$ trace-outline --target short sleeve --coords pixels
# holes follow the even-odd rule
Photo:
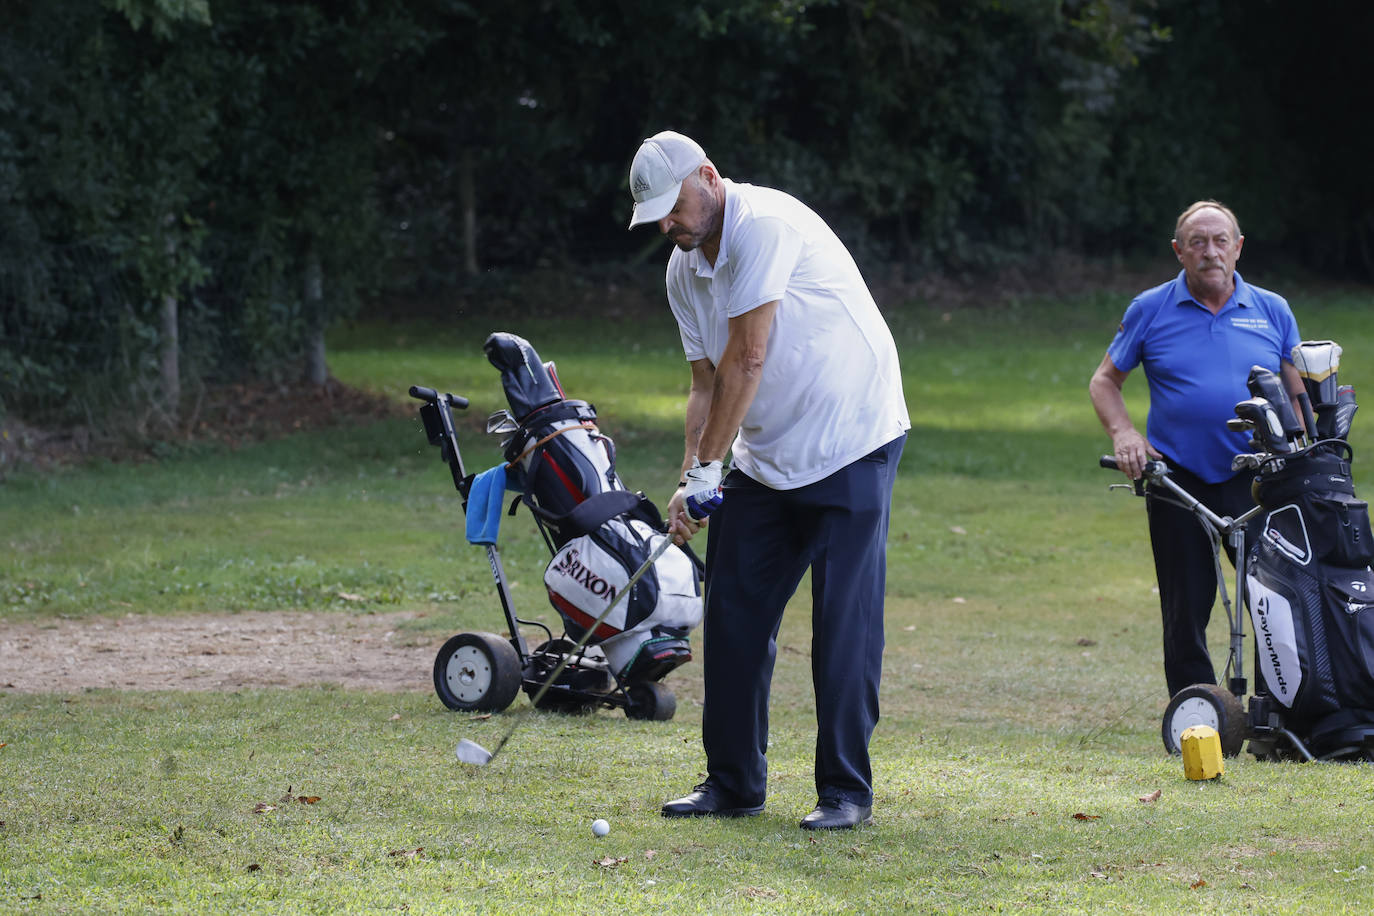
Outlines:
[[[730,254],[733,274],[730,300],[727,306],[727,317],[734,318],[769,302],[781,300],[802,253],[804,241],[800,232],[782,219],[774,217],[762,217],[741,224]]]
[[[1142,357],[1142,344],[1146,323],[1144,315],[1146,311],[1138,297],[1128,306],[1118,330],[1107,351],[1107,355],[1118,370],[1124,373],[1132,370],[1140,364]]]
[[[1288,303],[1280,297],[1279,301],[1281,305],[1280,316],[1282,323],[1282,348],[1281,357],[1283,361],[1292,362],[1292,350],[1301,342],[1301,336],[1296,319]]]

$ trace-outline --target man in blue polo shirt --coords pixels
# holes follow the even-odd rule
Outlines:
[[[1130,479],[1139,479],[1148,459],[1165,458],[1177,482],[1216,513],[1235,517],[1250,507],[1252,472],[1232,472],[1232,456],[1248,450],[1248,434],[1227,429],[1235,404],[1250,397],[1245,380],[1255,364],[1281,374],[1289,393],[1302,392],[1302,383],[1290,357],[1300,338],[1295,318],[1283,297],[1245,282],[1235,269],[1244,240],[1233,212],[1213,199],[1195,202],[1178,217],[1172,246],[1183,268],[1174,280],[1141,293],[1128,307],[1118,331],[1088,386],[1094,408],[1110,437],[1119,467]],[[1147,514],[1162,611],[1165,674],[1170,696],[1195,683],[1217,683],[1207,646],[1206,629],[1218,587],[1208,536],[1190,512],[1147,491]],[[1151,397],[1144,436],[1136,429],[1125,406],[1121,387],[1135,366],[1143,366]]]

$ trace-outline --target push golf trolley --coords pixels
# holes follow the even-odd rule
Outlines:
[[[1256,504],[1238,517],[1218,516],[1172,479],[1165,461],[1150,461],[1133,487],[1143,497],[1147,480],[1151,496],[1189,509],[1209,534],[1221,600],[1230,626],[1229,654],[1222,685],[1194,684],[1176,693],[1166,708],[1160,734],[1168,752],[1179,753],[1182,733],[1192,725],[1210,725],[1220,736],[1223,754],[1236,756],[1248,738],[1250,752],[1259,759],[1374,759],[1374,571],[1374,541],[1367,504],[1355,498],[1350,465],[1353,453],[1346,439],[1356,407],[1352,387],[1336,385],[1341,348],[1329,340],[1299,343],[1292,356],[1307,389],[1297,397],[1303,414],[1300,419],[1277,375],[1254,366],[1246,383],[1252,398],[1237,404],[1228,428],[1250,432],[1252,453],[1235,455],[1232,469],[1256,472],[1252,492]],[[1244,620],[1240,608],[1248,608],[1255,636],[1256,690],[1243,705],[1248,683],[1244,671]],[[1234,556],[1236,605],[1233,609],[1220,559],[1223,541]],[[1115,459],[1104,455],[1101,466],[1116,468]]]
[[[615,444],[595,427],[596,412],[589,403],[565,399],[553,363],[543,363],[526,340],[500,331],[488,337],[483,351],[500,371],[510,408],[489,416],[486,432],[501,436],[505,463],[479,474],[467,473],[459,448],[452,411],[468,408],[468,399],[421,386],[411,386],[429,443],[438,446],[463,503],[469,541],[484,547],[509,635],[464,631],[445,641],[436,658],[432,677],[438,697],[450,709],[491,712],[505,710],[522,688],[538,708],[571,713],[622,707],[629,718],[664,721],[673,718],[677,699],[660,679],[692,658],[688,636],[701,619],[701,564],[689,548],[673,545],[658,511],[643,493],[626,490],[615,469]],[[563,621],[561,636],[542,622],[518,617],[496,542],[506,490],[516,490],[508,515],[525,505],[553,556],[543,575],[551,602]],[[542,629],[544,639],[531,650],[520,627]]]

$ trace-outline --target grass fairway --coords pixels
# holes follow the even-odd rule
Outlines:
[[[0,692],[0,912],[564,913],[1043,912],[1367,913],[1374,904],[1374,774],[1368,766],[1264,764],[1238,757],[1219,781],[1189,782],[1158,740],[1164,697],[1157,604],[1140,500],[1105,488],[1114,478],[1095,464],[1105,444],[1085,391],[1127,297],[1105,296],[949,314],[913,305],[893,313],[913,422],[893,508],[882,718],[874,740],[877,826],[851,833],[811,836],[795,826],[813,803],[808,607],[804,591],[784,619],[774,683],[768,811],[740,822],[665,822],[657,807],[701,779],[699,663],[670,674],[679,714],[669,723],[631,722],[615,711],[574,718],[534,713],[522,695],[506,713],[488,718],[447,712],[430,692],[389,694],[322,688],[194,694],[166,691]],[[502,622],[482,553],[462,542],[462,518],[446,470],[414,421],[388,421],[364,429],[318,432],[231,452],[187,453],[149,466],[96,466],[0,483],[0,615],[17,622],[243,610],[421,611],[408,638],[438,643],[460,629],[498,630]],[[627,484],[662,495],[676,477],[686,372],[667,318],[595,324],[548,319],[509,325],[467,316],[439,328],[375,323],[342,330],[331,342],[331,368],[346,383],[397,393],[418,382],[472,397],[464,431],[470,470],[497,462],[480,421],[503,404],[498,377],[479,350],[489,330],[516,330],[556,363],[569,395],[594,401],[619,447]],[[1374,342],[1366,296],[1289,292],[1307,338],[1335,338],[1347,349],[1341,379],[1374,392]],[[527,517],[505,519],[502,550],[523,612],[552,619],[537,578],[546,552]],[[514,716],[521,729],[490,767],[469,769],[452,758],[461,737],[492,747]],[[1356,485],[1365,498],[1374,491],[1365,449],[1374,439],[1374,419],[1355,418]],[[1145,381],[1132,378],[1127,402],[1143,424]],[[1225,621],[1215,620],[1214,656],[1224,658]],[[607,838],[590,834],[595,817],[611,821]]]

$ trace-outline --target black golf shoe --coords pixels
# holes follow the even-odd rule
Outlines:
[[[803,818],[799,825],[802,829],[813,830],[826,830],[851,829],[861,825],[869,825],[873,823],[872,806],[862,806],[840,798],[821,798],[814,810]]]
[[[750,804],[708,780],[695,787],[694,791],[683,797],[664,804],[662,808],[662,816],[671,818],[708,816],[719,817],[741,817],[758,815],[763,811],[764,803]]]

